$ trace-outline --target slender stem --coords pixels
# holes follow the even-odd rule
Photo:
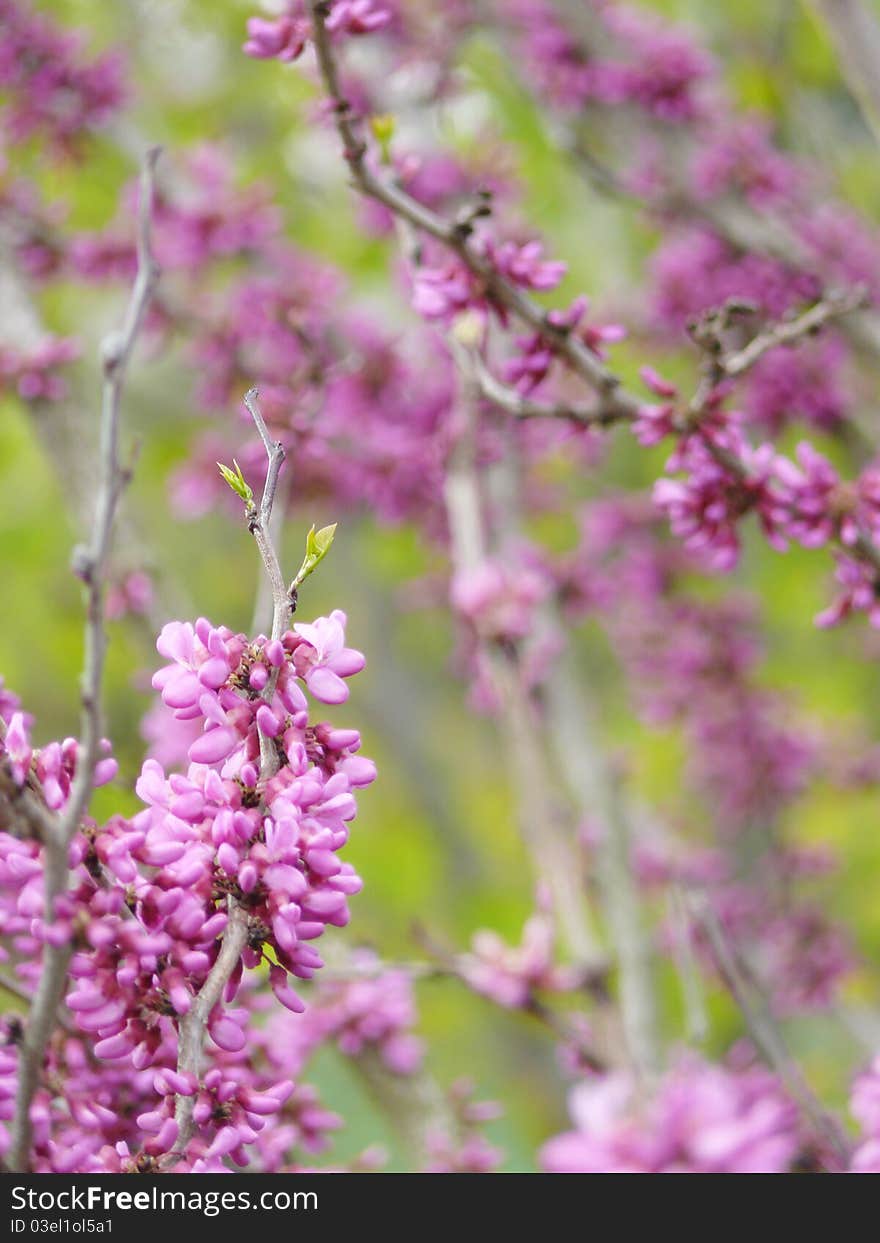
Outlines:
[[[650,948],[642,921],[631,863],[632,834],[629,811],[613,774],[601,752],[592,715],[578,689],[577,677],[567,663],[558,662],[549,677],[545,691],[545,716],[562,774],[585,819],[597,822],[604,833],[597,853],[601,897],[620,974],[619,989],[623,1034],[629,1061],[642,1080],[648,1082],[660,1067],[658,1025]]]
[[[220,951],[189,1012],[179,1022],[177,1072],[192,1074],[198,1079],[200,1075],[205,1034],[212,1010],[221,1000],[224,990],[246,947],[248,934],[248,920],[246,912],[230,896],[229,903],[229,921],[223,935]],[[183,1156],[194,1131],[194,1118],[195,1096],[179,1095],[176,1100],[175,1117],[178,1127],[175,1151],[167,1164],[168,1169]]]
[[[90,803],[96,765],[100,757],[103,715],[101,703],[106,647],[104,624],[104,591],[116,512],[128,476],[119,459],[120,404],[127,370],[160,271],[151,250],[151,224],[155,167],[160,149],[152,148],[146,154],[142,169],[137,241],[138,270],[121,329],[109,335],[102,344],[103,388],[100,441],[100,479],[89,545],[74,551],[74,569],[86,585],[87,601],[84,667],[82,679],[82,723],[74,778],[68,800],[57,821],[47,826],[44,842],[44,920],[48,926],[55,921],[57,901],[68,886],[68,848]],[[7,1166],[15,1172],[29,1169],[32,1130],[30,1112],[42,1071],[46,1048],[57,1025],[57,1014],[67,981],[67,968],[74,948],[68,940],[61,945],[45,944],[40,981],[31,1006],[19,1051],[17,1096]]]
[[[757,336],[740,350],[725,357],[721,365],[725,376],[731,378],[739,377],[748,371],[769,351],[780,346],[790,346],[807,337],[813,335],[828,323],[865,305],[867,301],[867,291],[860,286],[842,293],[830,293],[803,313],[789,320],[783,320]]]
[[[251,388],[245,396],[245,403],[254,421],[267,453],[267,472],[259,509],[248,513],[248,526],[256,542],[272,590],[273,612],[271,634],[272,639],[280,639],[288,625],[293,608],[293,602],[284,578],[272,533],[272,514],[280,471],[285,459],[285,451],[281,443],[272,441],[259,406],[257,388]],[[260,732],[261,764],[261,780],[265,782],[275,775],[278,767],[277,751],[272,740]],[[272,701],[277,683],[278,671],[273,669],[262,695],[267,703]]]
[[[721,976],[738,1008],[758,1052],[779,1077],[792,1099],[797,1105],[817,1139],[821,1151],[830,1155],[840,1168],[847,1169],[849,1161],[849,1144],[836,1119],[827,1113],[808,1085],[799,1067],[794,1061],[762,991],[742,956],[736,952],[715,912],[706,900],[692,893],[688,897],[688,904],[694,917],[706,933]]]
[[[671,918],[673,941],[673,954],[681,983],[685,1017],[686,1038],[690,1044],[704,1045],[709,1033],[709,1023],[706,1008],[703,984],[699,972],[691,937],[686,905],[680,886],[676,884],[671,889],[668,904]]]
[[[247,912],[231,895],[228,900],[229,918],[217,957],[190,1010],[179,1022],[178,1071],[200,1078],[205,1035],[212,1010],[218,1004],[247,944],[249,925]],[[283,445],[272,440],[259,406],[257,388],[251,388],[244,399],[267,453],[267,470],[260,504],[249,508],[247,518],[272,588],[273,610],[271,637],[278,640],[285,631],[292,609],[272,534],[272,515],[280,472],[285,456]],[[178,1095],[175,1110],[178,1134],[174,1151],[165,1163],[165,1168],[170,1169],[182,1159],[194,1132],[194,1097]],[[274,741],[260,731],[260,782],[263,787],[278,770],[279,760]],[[271,702],[277,682],[276,670],[261,695],[267,702]]]
[[[260,504],[258,511],[249,516],[249,528],[255,539],[268,577],[272,587],[273,607],[272,638],[280,638],[286,627],[292,608],[277,552],[274,546],[270,526],[279,476],[285,457],[285,450],[281,443],[272,440],[259,407],[257,388],[251,388],[244,397],[245,404],[254,421],[267,453],[267,472]]]
[[[482,645],[494,690],[500,700],[500,717],[513,782],[517,795],[523,840],[532,857],[537,877],[547,886],[552,897],[555,915],[572,956],[581,968],[598,970],[603,958],[589,923],[574,849],[558,820],[554,786],[541,745],[541,732],[521,676],[518,653],[502,648],[494,638],[488,636]],[[469,372],[465,366],[460,372],[459,433],[448,462],[444,483],[444,497],[450,534],[452,563],[456,573],[473,573],[485,563],[488,553],[476,459],[475,395]]]
[[[518,419],[524,420],[544,418],[573,422],[585,426],[607,426],[613,419],[597,404],[583,405],[564,401],[551,403],[534,400],[503,384],[491,372],[478,352],[473,350],[471,364],[482,396],[500,409]]]

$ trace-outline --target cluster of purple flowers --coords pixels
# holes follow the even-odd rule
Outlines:
[[[284,62],[294,61],[302,54],[310,37],[310,22],[304,0],[288,0],[287,10],[275,18],[249,18],[247,25],[248,37],[243,49],[246,54],[257,59],[278,59]],[[391,20],[391,13],[382,3],[375,0],[330,0],[326,26],[332,35],[352,35],[369,34],[386,26]]]
[[[545,0],[517,0],[506,7],[505,17],[514,24],[518,50],[537,89],[565,112],[574,112],[588,103],[606,106],[630,105],[664,121],[689,121],[703,112],[702,88],[713,67],[710,58],[685,34],[638,10],[621,5],[595,4],[583,6],[580,29],[566,23],[555,6]],[[590,39],[581,37],[586,29]]]
[[[70,846],[71,885],[59,898],[52,922],[44,915],[42,849],[39,842],[1,833],[2,932],[16,950],[16,973],[26,987],[36,987],[42,943],[73,945],[66,1005],[93,1048],[89,1085],[106,1065],[114,1091],[122,1067],[139,1091],[137,1125],[118,1140],[104,1129],[113,1122],[99,1109],[83,1110],[82,1135],[64,1142],[77,1162],[85,1147],[100,1169],[105,1142],[126,1145],[131,1160],[157,1159],[173,1151],[178,1137],[175,1098],[194,1096],[195,1137],[183,1160],[212,1164],[229,1155],[243,1164],[247,1148],[293,1090],[286,1080],[258,1087],[216,1063],[200,1080],[177,1071],[177,1031],[217,958],[232,902],[247,912],[247,942],[221,1001],[208,1017],[208,1032],[215,1049],[234,1056],[249,1045],[249,1010],[231,1005],[244,972],[267,963],[270,988],[281,1005],[298,1013],[305,1008],[290,980],[311,978],[323,962],[311,943],[329,927],[348,923],[348,898],[362,887],[352,867],[338,857],[356,812],[355,791],[373,782],[376,767],[361,755],[358,731],[310,721],[307,693],[319,703],[340,704],[349,696],[346,681],[365,665],[362,654],[345,646],[345,616],[339,611],[310,623],[298,623],[279,640],[250,639],[207,621],[167,623],[157,642],[167,662],[152,679],[168,712],[199,729],[190,743],[187,771],[167,774],[155,759],[145,761],[136,789],[145,807],[131,818],[115,815],[102,827],[86,820]],[[76,741],[31,749],[27,718],[11,704],[0,759],[20,789],[30,785],[51,811],[64,809],[76,763]],[[261,777],[260,736],[274,748],[277,769],[267,781]],[[38,1166],[53,1170],[58,1139],[37,1142]],[[98,764],[94,780],[100,785],[115,776],[116,762],[109,756]],[[8,1117],[14,1091],[14,1065],[5,1080],[4,1117]]]
[[[0,87],[7,99],[0,117],[0,130],[6,143],[17,145],[33,138],[44,140],[63,153],[74,152],[84,133],[102,127],[125,100],[123,62],[117,53],[111,52],[89,62],[82,55],[82,41],[77,34],[59,27],[28,5],[12,0],[2,0],[0,7]]]
[[[772,1075],[754,1066],[735,1068],[709,1064],[689,1054],[667,1073],[653,1092],[642,1092],[632,1078],[622,1072],[584,1080],[571,1091],[570,1102],[573,1129],[551,1139],[542,1149],[542,1161],[546,1171],[560,1173],[777,1173],[790,1171],[802,1149],[795,1110]]]
[[[649,504],[610,500],[591,504],[584,513],[582,543],[561,571],[561,593],[571,616],[597,616],[608,633],[627,676],[638,709],[652,727],[679,726],[686,742],[688,791],[697,793],[710,813],[714,845],[708,852],[684,841],[642,839],[637,845],[635,863],[640,880],[648,887],[695,886],[705,892],[722,927],[748,953],[779,1012],[825,1008],[834,1002],[840,984],[855,965],[849,938],[815,898],[801,891],[804,883],[832,869],[833,862],[790,847],[782,831],[787,814],[807,788],[823,773],[822,757],[829,745],[818,723],[801,721],[792,701],[760,684],[762,654],[755,603],[746,597],[706,600],[686,587],[692,565],[683,550],[664,541]],[[711,971],[715,965],[710,946],[696,927],[691,932],[702,962]],[[758,861],[747,875],[743,875],[742,843],[749,839]],[[670,809],[672,821],[691,821],[680,809]]]

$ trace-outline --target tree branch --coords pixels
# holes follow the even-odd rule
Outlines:
[[[540,730],[524,686],[517,652],[506,651],[490,636],[482,644],[493,687],[501,703],[500,717],[513,784],[516,791],[522,837],[531,856],[537,877],[548,887],[559,928],[577,965],[587,970],[603,970],[604,959],[589,923],[573,845],[558,822],[558,811],[554,806],[554,787],[541,746]],[[470,355],[453,344],[460,363],[459,433],[448,462],[444,485],[444,496],[451,541],[451,555],[454,571],[467,574],[479,570],[488,557],[476,460],[474,388],[467,362]]]
[[[228,899],[229,918],[218,955],[190,1010],[179,1022],[178,1071],[200,1077],[206,1028],[213,1008],[218,1004],[247,944],[249,920],[245,909],[231,895]],[[244,399],[267,453],[267,470],[259,507],[250,505],[247,512],[248,526],[256,541],[272,590],[273,602],[272,639],[280,639],[288,625],[292,606],[272,537],[271,520],[280,471],[285,458],[284,446],[272,440],[259,407],[257,388],[251,388]],[[174,1151],[164,1165],[170,1169],[182,1159],[194,1132],[194,1096],[177,1095],[175,1110],[178,1133]],[[273,741],[260,731],[260,782],[263,787],[278,770],[279,760]],[[262,698],[271,703],[277,682],[277,669],[262,692]]]
[[[556,662],[545,687],[545,716],[562,775],[585,821],[598,822],[604,834],[598,849],[598,870],[602,902],[619,971],[619,994],[625,1048],[630,1064],[643,1081],[648,1083],[660,1068],[658,1024],[650,948],[642,922],[631,861],[632,832],[629,811],[607,760],[602,754],[592,713],[579,691],[576,676],[568,663]]]
[[[487,296],[541,336],[598,395],[606,418],[635,418],[641,402],[622,388],[619,378],[608,370],[579,337],[553,324],[547,317],[544,308],[499,274],[492,263],[479,253],[470,242],[472,227],[470,223],[447,219],[418,202],[391,179],[378,175],[367,162],[367,147],[356,131],[352,110],[342,92],[334,53],[326,26],[326,5],[323,0],[309,0],[318,65],[323,83],[333,108],[334,119],[354,186],[363,194],[386,206],[392,213],[420,231],[436,239],[455,254],[484,285]]]
[[[862,286],[840,292],[830,292],[805,312],[795,318],[781,321],[754,338],[742,349],[723,358],[721,364],[725,377],[738,378],[747,372],[769,351],[779,346],[790,346],[819,331],[826,324],[867,304],[867,290]]]
[[[848,1169],[850,1147],[845,1135],[834,1117],[827,1113],[808,1085],[799,1067],[793,1060],[761,989],[744,960],[730,943],[725,930],[708,901],[691,892],[686,898],[692,914],[707,936],[720,974],[739,1010],[751,1038],[760,1055],[777,1075],[806,1120],[827,1160],[829,1156],[844,1170]]]
[[[189,1012],[179,1021],[177,1071],[200,1077],[205,1033],[212,1010],[221,1000],[224,990],[246,947],[248,934],[248,917],[243,908],[231,896],[228,900],[229,918],[218,955]],[[174,1151],[164,1165],[169,1170],[183,1157],[194,1132],[194,1120],[195,1096],[177,1095],[175,1117],[179,1129]]]
[[[99,452],[101,475],[89,546],[74,550],[74,570],[85,583],[87,595],[84,669],[82,679],[82,721],[75,774],[67,802],[56,822],[46,826],[44,841],[44,920],[48,926],[55,921],[57,900],[68,887],[68,848],[90,803],[103,732],[101,698],[106,649],[104,625],[104,586],[118,503],[128,478],[119,458],[120,403],[128,365],[160,271],[151,250],[151,223],[155,168],[160,148],[147,151],[142,168],[137,244],[138,269],[121,329],[105,338],[101,352],[104,378]],[[11,1130],[8,1166],[12,1171],[27,1171],[30,1162],[31,1130],[30,1108],[40,1080],[46,1049],[57,1022],[57,1013],[67,980],[66,972],[73,948],[71,944],[44,945],[42,972],[19,1050],[17,1104]]]
[[[287,628],[294,605],[282,571],[272,535],[271,522],[279,474],[285,458],[285,451],[282,444],[271,439],[259,406],[257,388],[251,388],[245,396],[245,401],[267,453],[267,472],[259,508],[248,512],[248,526],[257,544],[272,591],[273,611],[271,634],[272,639],[280,639]],[[274,775],[278,766],[277,752],[272,741],[260,732],[261,756],[261,780],[266,781]],[[267,703],[271,702],[277,683],[278,671],[273,669],[262,695]]]
[[[553,417],[568,417],[598,425],[635,420],[646,403],[624,387],[619,377],[609,370],[577,335],[550,322],[542,306],[504,278],[470,243],[472,224],[446,219],[417,201],[391,179],[378,175],[367,162],[367,147],[357,133],[350,106],[341,91],[335,57],[326,28],[326,5],[324,0],[309,0],[318,65],[323,83],[332,104],[335,122],[355,188],[388,208],[396,218],[438,240],[464,263],[481,281],[488,297],[540,336],[596,394],[596,405],[583,410],[575,405],[564,415],[561,407],[543,411]],[[752,352],[734,356],[729,362],[740,376],[774,345],[789,343],[835,316],[854,310],[853,306],[833,306],[827,299],[806,313],[807,326],[794,329],[794,322],[780,326],[772,342],[764,336]],[[848,550],[880,571],[880,551],[864,534]],[[749,479],[746,466],[708,439],[707,445],[720,462],[743,480]],[[680,414],[683,427],[694,417],[694,405]],[[529,404],[528,417],[537,417],[539,408]],[[512,403],[503,392],[502,409]]]
[[[477,350],[470,351],[472,369],[480,392],[484,398],[503,411],[520,420],[541,419],[546,418],[573,422],[585,426],[605,427],[627,416],[615,415],[596,404],[583,405],[561,401],[550,403],[534,400],[505,385],[492,374]]]

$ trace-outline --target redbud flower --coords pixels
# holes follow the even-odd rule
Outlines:
[[[786,1172],[799,1149],[795,1111],[771,1075],[757,1068],[736,1072],[686,1056],[658,1085],[652,1100],[640,1106],[634,1082],[623,1072],[587,1079],[574,1089],[569,1100],[575,1129],[549,1141],[542,1150],[542,1162],[548,1171],[560,1173],[714,1172],[729,1173]]]

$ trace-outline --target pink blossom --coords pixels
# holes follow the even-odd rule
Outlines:
[[[333,704],[344,702],[348,697],[349,692],[342,679],[352,676],[364,668],[365,662],[363,655],[354,649],[345,647],[346,615],[337,609],[327,618],[323,618],[312,624],[296,623],[293,630],[303,642],[294,652],[294,663],[311,693],[322,702]]]
[[[284,62],[293,61],[301,55],[309,36],[309,24],[301,5],[296,5],[292,13],[273,19],[254,17],[247,20],[247,40],[243,46],[245,54],[258,59],[276,58]]]
[[[546,912],[538,912],[527,921],[523,929],[521,945],[510,947],[496,933],[486,930],[478,932],[473,939],[471,952],[461,957],[460,969],[463,977],[471,987],[505,1007],[520,1008],[528,1004],[535,991],[567,991],[577,986],[577,977],[575,973],[557,964],[555,956],[555,938],[552,921]]]
[[[794,1107],[786,1100],[772,1076],[759,1068],[735,1071],[687,1057],[663,1078],[649,1102],[640,1105],[633,1081],[621,1072],[584,1081],[571,1092],[570,1107],[576,1128],[547,1142],[542,1151],[542,1163],[548,1171],[560,1173],[761,1173],[786,1172],[799,1149]]]

